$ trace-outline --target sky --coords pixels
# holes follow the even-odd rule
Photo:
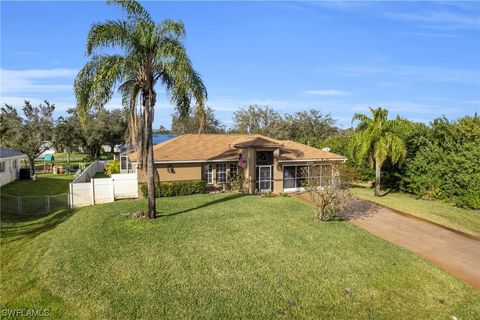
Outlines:
[[[480,111],[480,1],[461,2],[431,1],[374,2],[344,1],[313,2],[161,2],[142,2],[156,21],[167,18],[183,21],[187,30],[186,47],[195,68],[200,74],[208,90],[208,105],[214,109],[218,118],[230,128],[234,111],[251,104],[268,105],[283,114],[314,108],[332,116],[340,128],[350,128],[353,113],[367,113],[369,107],[387,107],[392,117],[397,115],[426,123],[443,115],[453,119]],[[46,99],[56,104],[56,116],[64,115],[67,109],[75,106],[73,83],[75,76],[89,58],[85,56],[86,37],[92,23],[121,18],[121,10],[102,1],[67,1],[15,2],[1,1],[1,102],[21,107],[25,98],[36,104]],[[169,128],[174,107],[168,102],[163,87],[158,87],[154,127],[164,126]],[[107,108],[122,107],[119,96],[115,95]]]

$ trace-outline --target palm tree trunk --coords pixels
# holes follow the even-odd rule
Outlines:
[[[375,163],[375,196],[380,196],[380,186],[381,180],[380,182],[381,172],[381,164],[377,163],[379,162],[377,160]]]
[[[147,171],[147,183],[148,197],[147,195],[148,203],[148,214],[149,219],[156,219],[155,182],[155,168],[153,150],[153,137],[152,132],[153,114],[152,97],[150,92],[146,98],[146,105],[147,109],[145,110],[146,120],[145,127],[146,125],[147,151],[147,163],[146,167]]]

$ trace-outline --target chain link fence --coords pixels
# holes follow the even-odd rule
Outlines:
[[[23,215],[46,215],[53,212],[69,208],[69,201],[68,192],[63,194],[48,196],[17,196],[6,194],[0,194],[1,206],[2,214]]]

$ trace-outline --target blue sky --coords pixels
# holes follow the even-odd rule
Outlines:
[[[167,18],[183,20],[187,31],[186,45],[195,67],[203,77],[209,96],[208,104],[215,109],[218,117],[229,127],[234,110],[254,103],[267,105],[283,113],[313,108],[332,115],[343,129],[349,127],[353,112],[367,112],[369,106],[383,106],[389,108],[392,116],[398,114],[413,120],[426,122],[443,115],[453,118],[480,111],[480,2],[331,2],[142,2],[156,20]],[[1,102],[21,106],[24,97],[37,104],[45,98],[57,105],[57,115],[63,115],[67,108],[76,106],[72,87],[74,76],[87,60],[84,54],[86,35],[92,23],[121,17],[119,9],[99,1],[83,2],[9,2],[1,1]],[[156,113],[155,128],[162,124],[169,128],[173,109],[166,99],[162,88],[158,88],[158,103]],[[116,95],[108,107],[120,107],[120,99]]]

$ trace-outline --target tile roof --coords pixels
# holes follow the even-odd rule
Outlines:
[[[271,148],[280,148],[280,160],[317,160],[321,159],[346,160],[343,156],[322,150],[289,140],[277,140],[262,135],[254,134],[186,134],[153,146],[155,161],[180,161],[184,162],[193,161],[223,160],[228,161],[236,161],[240,152],[239,148],[244,147]],[[129,156],[130,161],[137,161],[138,153],[134,153]]]
[[[25,154],[21,152],[0,146],[0,159],[8,158],[12,157],[25,156]]]

